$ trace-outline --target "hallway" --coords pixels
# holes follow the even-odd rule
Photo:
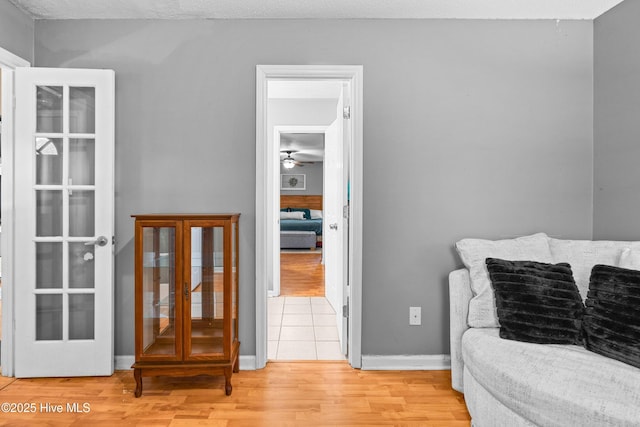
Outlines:
[[[340,351],[340,346],[336,324],[336,318],[334,310],[324,297],[282,297],[269,298],[268,356],[269,360],[345,360]]]
[[[268,360],[346,360],[340,351],[335,311],[324,296],[324,267],[321,263],[322,251],[282,251],[281,256],[281,296],[268,298]]]

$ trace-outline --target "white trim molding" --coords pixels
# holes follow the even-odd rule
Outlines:
[[[14,376],[14,336],[13,332],[14,306],[14,226],[13,222],[14,198],[14,119],[13,114],[14,84],[14,70],[19,67],[31,67],[29,62],[0,47],[0,67],[2,71],[2,94],[3,118],[1,143],[2,147],[2,175],[1,206],[3,223],[1,248],[2,258],[2,331],[2,353],[0,362],[3,376]]]
[[[256,356],[252,355],[240,355],[239,358],[239,369],[242,370],[256,370]]]
[[[362,369],[365,370],[451,370],[451,362],[450,355],[446,354],[440,355],[362,355]]]
[[[22,58],[14,54],[7,50],[0,47],[0,65],[7,68],[14,69],[18,67],[30,67],[30,63]]]
[[[132,370],[131,366],[135,363],[135,355],[116,355],[114,358],[114,364],[115,370]],[[256,358],[254,355],[250,355],[246,356],[240,355],[239,360],[240,364],[239,365],[240,370],[256,370]]]
[[[361,368],[362,304],[362,271],[363,149],[363,67],[359,65],[256,65],[256,269],[256,368],[261,370],[267,363],[267,296],[273,276],[270,266],[273,245],[270,237],[276,220],[271,197],[278,182],[274,182],[275,168],[279,168],[279,156],[273,144],[269,144],[267,120],[267,105],[268,101],[267,84],[269,80],[333,80],[350,82],[351,124],[350,189],[350,217],[349,238],[350,242],[349,265],[349,287],[350,291],[349,318],[349,362],[353,368]]]
[[[114,370],[132,370],[131,366],[135,363],[135,355],[115,355],[114,358]]]

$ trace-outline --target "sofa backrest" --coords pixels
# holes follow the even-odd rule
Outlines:
[[[469,307],[468,324],[472,327],[498,327],[499,323],[495,306],[495,300],[485,263],[486,257],[499,258],[507,260],[535,261],[549,263],[568,262],[571,266],[575,281],[582,297],[586,300],[592,266],[602,264],[636,269],[640,269],[640,242],[616,241],[569,240],[551,238],[544,233],[537,233],[532,235],[500,240],[490,240],[469,238],[458,241],[455,247],[465,266],[469,271],[473,297]],[[636,254],[627,258],[636,260],[635,265],[624,265],[620,263],[622,254],[627,248]]]
[[[554,263],[566,262],[570,264],[576,284],[583,299],[586,299],[589,286],[589,282],[591,271],[594,265],[601,264],[614,266],[618,266],[622,252],[626,249],[640,249],[640,242],[619,241],[566,240],[562,239],[548,238],[549,244]]]
[[[469,327],[498,327],[499,325],[495,304],[494,293],[485,263],[487,257],[511,260],[527,260],[548,263],[552,263],[553,259],[548,242],[548,236],[544,233],[537,233],[532,235],[500,240],[490,240],[470,238],[460,240],[454,245],[466,268],[469,270],[471,287],[474,296],[470,303],[468,319]]]

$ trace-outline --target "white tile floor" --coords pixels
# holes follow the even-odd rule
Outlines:
[[[273,360],[345,360],[341,353],[336,324],[336,316],[332,307],[324,297],[276,297],[268,299],[268,359]]]

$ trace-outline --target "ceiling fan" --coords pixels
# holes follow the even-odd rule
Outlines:
[[[292,153],[296,153],[298,151],[289,150],[285,150],[280,153],[286,153],[287,155],[282,161],[284,168],[289,169],[293,168],[295,166],[303,167],[306,164],[313,164],[316,162],[308,162],[310,161],[303,162],[295,160],[291,155]]]

